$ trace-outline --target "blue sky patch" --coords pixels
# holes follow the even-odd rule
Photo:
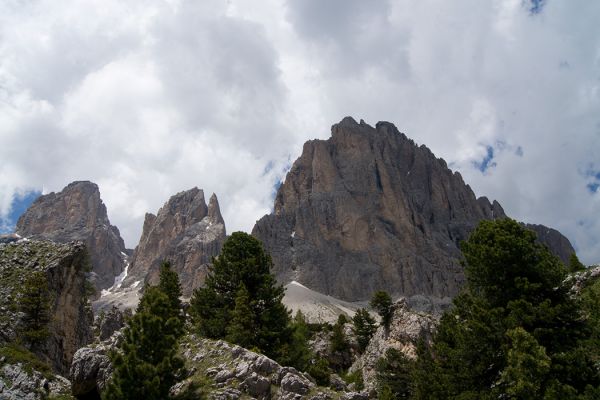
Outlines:
[[[581,173],[590,181],[586,185],[587,190],[592,194],[598,193],[600,186],[600,170],[596,169],[593,164],[590,164],[586,170]]]
[[[19,196],[20,195],[15,196],[11,205],[11,209],[7,217],[5,218],[0,217],[0,234],[5,233],[11,233],[14,231],[15,225],[18,219],[37,198],[41,195],[41,191],[31,191]]]
[[[492,161],[494,157],[494,148],[490,145],[486,146],[486,154],[483,159],[482,161],[473,161],[473,165],[483,173],[485,173],[490,167],[494,167],[498,164]]]
[[[538,14],[542,11],[543,7],[545,6],[546,0],[528,0],[530,1],[525,1],[523,2],[526,7],[528,7],[529,12],[531,15]]]

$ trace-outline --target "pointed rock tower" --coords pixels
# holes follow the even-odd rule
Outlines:
[[[190,296],[193,289],[202,285],[206,275],[208,265],[211,261],[212,257],[218,255],[226,236],[225,225],[216,195],[212,195],[207,206],[205,201],[204,192],[200,189],[195,188],[173,195],[158,212],[156,216],[150,213],[146,214],[141,239],[134,252],[124,285],[130,285],[138,281],[154,284],[158,283],[159,267],[163,260],[169,260],[174,270],[179,274],[184,296]]]
[[[84,242],[90,255],[93,269],[91,279],[98,290],[107,288],[113,285],[115,276],[119,275],[124,268],[126,261],[126,249],[118,228],[110,224],[105,206],[101,199],[98,186],[94,183],[87,181],[77,181],[70,184],[57,194],[53,192],[39,197],[19,219],[16,226],[16,233],[24,237],[43,240],[49,240],[60,243],[68,243],[75,240]]]

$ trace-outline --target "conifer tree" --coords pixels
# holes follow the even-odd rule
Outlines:
[[[249,348],[256,342],[255,337],[255,321],[256,317],[251,306],[249,294],[244,284],[241,284],[237,292],[235,300],[235,307],[231,313],[231,320],[227,328],[227,333],[226,340],[246,348]]]
[[[599,350],[585,347],[592,327],[580,304],[563,284],[567,272],[562,263],[543,246],[537,243],[535,233],[525,229],[513,220],[482,221],[466,243],[462,244],[467,280],[467,289],[453,300],[453,308],[442,317],[430,350],[420,349],[418,366],[426,370],[415,372],[416,399],[434,399],[541,398],[545,399],[574,398],[594,390],[600,383],[600,378],[593,361]],[[532,384],[526,383],[531,379],[536,381]]]
[[[381,325],[388,328],[391,321],[393,311],[392,307],[393,303],[391,296],[387,292],[383,291],[376,291],[373,295],[370,302],[370,306],[375,309],[381,318]]]
[[[353,318],[353,330],[357,337],[357,341],[361,352],[365,350],[368,345],[371,338],[376,330],[375,320],[372,318],[367,310],[363,308],[358,309]]]
[[[586,268],[584,264],[582,264],[575,253],[572,253],[570,257],[569,262],[568,268],[570,273],[584,271]]]
[[[412,368],[412,362],[401,352],[394,348],[389,348],[386,352],[384,357],[380,358],[376,364],[376,378],[378,397],[380,400],[387,399],[406,399],[411,398],[413,389]]]
[[[213,259],[204,287],[195,291],[190,302],[191,306],[190,310],[200,334],[210,338],[225,338],[232,319],[231,315],[235,307],[235,298],[242,283],[246,288],[254,317],[255,334],[252,345],[270,357],[277,359],[284,356],[284,352],[289,346],[292,332],[289,326],[289,313],[282,302],[284,291],[283,287],[277,284],[270,270],[272,266],[271,258],[264,250],[260,241],[248,234],[241,232],[235,232],[225,241],[220,255]]]
[[[182,296],[182,291],[177,272],[172,270],[171,265],[169,261],[165,261],[160,265],[159,281],[158,288],[167,295],[170,305],[170,309],[174,311],[175,315],[180,315],[180,311],[182,308],[180,297]]]
[[[177,355],[178,347],[178,340],[183,333],[183,321],[181,317],[180,288],[177,276],[168,265],[162,265],[159,286],[150,286],[146,288],[134,316],[130,320],[124,331],[124,337],[119,349],[111,355],[114,369],[113,378],[103,395],[104,400],[142,399],[147,400],[163,400],[169,398],[169,391],[183,372],[183,360]],[[164,287],[167,293],[160,289]]]
[[[48,325],[51,319],[50,313],[51,299],[46,274],[42,271],[36,271],[29,274],[23,283],[19,304],[19,308],[23,315],[21,321],[21,335],[25,344],[29,346],[31,350],[36,350],[49,336]]]

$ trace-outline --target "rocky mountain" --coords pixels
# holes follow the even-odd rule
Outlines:
[[[202,285],[207,271],[207,267],[213,257],[219,254],[226,235],[225,226],[220,210],[216,194],[212,195],[207,206],[203,191],[196,188],[173,195],[155,215],[146,213],[141,239],[133,254],[127,277],[124,282],[124,287],[139,281],[147,282],[154,284],[158,282],[159,266],[163,260],[169,260],[174,270],[178,273],[185,296],[190,296],[193,289]]]
[[[68,243],[75,240],[84,242],[90,254],[93,268],[91,279],[96,289],[104,289],[113,285],[115,276],[119,275],[124,268],[126,261],[126,251],[124,243],[117,228],[110,224],[107,214],[107,210],[100,197],[100,193],[97,185],[88,181],[78,181],[70,184],[57,194],[53,192],[39,197],[19,219],[16,226],[16,233],[26,238],[49,240],[61,243]]]
[[[53,368],[56,372],[63,373],[68,372],[73,356],[78,349],[92,341],[92,315],[87,296],[86,272],[89,268],[89,259],[84,245],[80,242],[65,244],[41,241],[22,241],[0,245],[0,344],[14,341],[18,337],[21,314],[17,311],[20,300],[20,289],[26,277],[34,271],[43,271],[46,275],[52,300],[51,309],[51,321],[49,325],[49,337],[39,353]]]
[[[281,283],[296,281],[316,291],[348,301],[365,300],[376,290],[385,290],[395,296],[427,295],[441,298],[455,296],[464,281],[459,245],[482,219],[506,218],[501,205],[484,197],[477,198],[459,174],[450,170],[444,160],[438,158],[424,145],[418,146],[388,122],[380,122],[374,127],[348,117],[332,127],[332,136],[327,140],[313,140],[305,143],[302,154],[294,163],[277,193],[273,213],[258,220],[252,233],[262,241],[273,258],[275,273]],[[561,243],[560,248],[553,248],[562,257],[567,258],[573,250],[566,238],[557,232],[539,239],[553,238],[549,244]]]

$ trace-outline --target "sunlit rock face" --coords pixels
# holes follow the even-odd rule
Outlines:
[[[19,219],[16,226],[16,233],[27,238],[53,241],[61,243],[68,243],[75,240],[84,242],[90,255],[92,264],[92,272],[91,279],[98,292],[113,285],[115,276],[119,275],[125,267],[127,255],[124,243],[117,228],[110,224],[105,206],[101,199],[98,186],[94,183],[87,181],[78,181],[70,184],[60,192],[40,196]]]
[[[173,269],[178,273],[182,288],[185,296],[189,296],[193,289],[202,285],[206,276],[207,268],[213,257],[219,254],[226,236],[225,225],[216,195],[212,195],[207,206],[203,191],[197,187],[174,195],[156,214],[146,214],[142,235],[139,243],[134,252],[126,279],[122,286],[129,286],[139,281],[156,285],[158,281],[160,263],[165,260],[170,261]]]
[[[428,295],[442,298],[456,295],[464,281],[459,243],[466,238],[481,220],[507,217],[500,204],[483,197],[477,198],[459,174],[450,170],[444,160],[438,158],[424,145],[418,146],[388,122],[380,122],[374,127],[348,117],[332,127],[332,136],[327,140],[313,140],[305,143],[302,154],[294,163],[276,196],[273,213],[258,220],[252,234],[262,240],[273,259],[275,272],[280,282],[287,283],[294,280],[320,293],[351,301],[368,299],[375,290],[385,290],[395,296]]]

